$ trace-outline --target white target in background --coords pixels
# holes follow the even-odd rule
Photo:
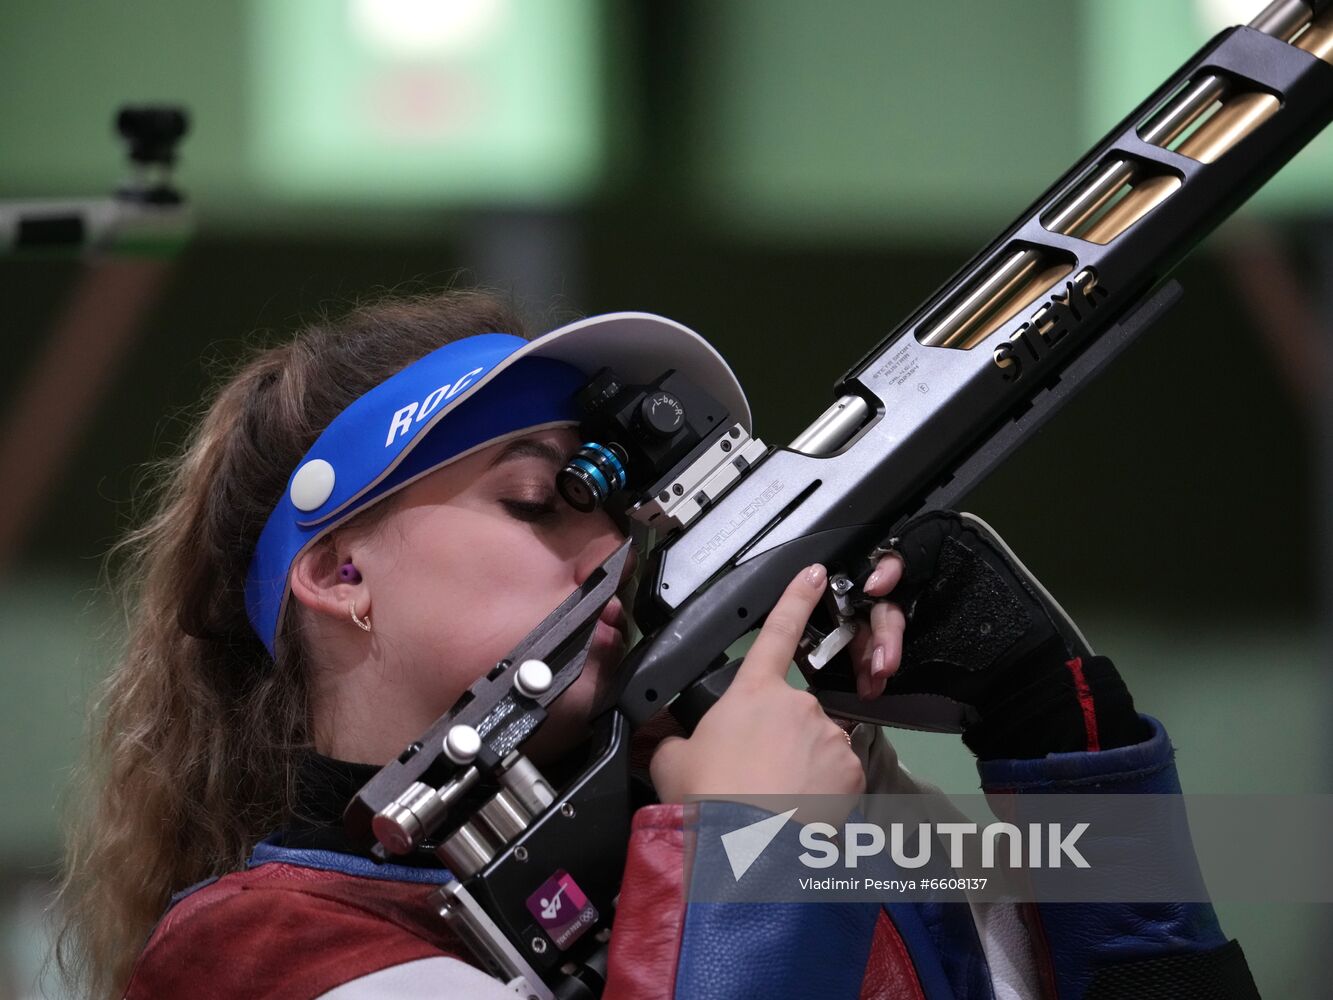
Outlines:
[[[503,28],[512,13],[510,0],[349,0],[348,12],[353,31],[369,45],[390,55],[409,58],[458,52],[484,44]]]

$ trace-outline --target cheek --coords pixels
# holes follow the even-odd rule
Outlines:
[[[543,545],[530,526],[506,517],[465,509],[448,509],[411,523],[403,533],[385,600],[375,599],[386,642],[392,642],[405,661],[407,672],[458,693],[505,654],[574,588],[573,568]]]

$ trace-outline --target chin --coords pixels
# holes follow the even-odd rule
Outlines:
[[[613,642],[602,643],[595,639],[580,676],[570,686],[552,705],[550,710],[553,717],[558,716],[586,727],[592,713],[609,686],[617,667],[624,655],[624,644],[618,632],[612,630]]]
[[[594,709],[600,702],[625,651],[625,640],[618,630],[600,623],[581,675],[550,705],[548,718],[541,729],[526,745],[526,752],[537,762],[554,759],[575,746],[590,735],[589,723]],[[603,636],[603,628],[610,635]]]

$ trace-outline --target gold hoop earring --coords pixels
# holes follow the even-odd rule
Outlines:
[[[351,615],[351,619],[359,628],[368,633],[372,631],[372,627],[369,615],[363,620],[356,613],[354,603],[349,602],[349,610]]]

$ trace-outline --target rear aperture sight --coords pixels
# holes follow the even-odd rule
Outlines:
[[[647,383],[631,383],[607,367],[598,371],[576,397],[583,419],[578,431],[585,442],[557,474],[557,490],[576,509],[587,513],[608,505],[627,510],[664,490],[669,492],[701,446],[705,446],[727,430],[729,413],[718,401],[679,372],[669,369]]]

